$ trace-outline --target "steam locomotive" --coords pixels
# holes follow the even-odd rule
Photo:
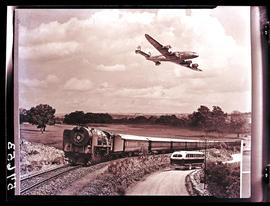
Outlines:
[[[126,156],[138,155],[144,153],[167,153],[179,150],[195,150],[204,149],[207,145],[207,148],[215,147],[221,141],[207,140],[207,143],[203,140],[181,139],[150,137],[121,134],[114,134],[101,130],[84,126],[77,126],[70,130],[64,130],[63,135],[63,150],[68,161],[73,164],[90,164]],[[238,143],[234,141],[227,141],[226,143],[235,145]]]

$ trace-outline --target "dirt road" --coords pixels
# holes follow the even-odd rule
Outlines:
[[[185,182],[185,176],[194,170],[169,170],[167,171],[161,171],[154,173],[141,182],[127,189],[126,194],[127,195],[172,195],[183,196],[187,196],[189,195],[186,189]]]

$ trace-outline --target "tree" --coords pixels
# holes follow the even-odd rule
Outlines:
[[[185,125],[185,121],[182,119],[177,118],[176,115],[161,115],[157,120],[156,118],[155,123],[158,124],[162,124],[174,126],[181,126]]]
[[[158,118],[154,116],[150,116],[148,119],[148,121],[150,124],[154,124],[155,122]]]
[[[212,112],[208,107],[201,105],[198,109],[196,113],[196,111],[189,115],[189,122],[190,126],[199,128],[205,131],[206,133],[211,132],[219,132],[219,133],[223,132],[226,124],[226,118],[227,114],[223,112],[221,108],[218,106],[213,106]]]
[[[198,109],[197,112],[193,112],[190,116],[189,114],[190,125],[193,127],[197,127],[203,129],[208,128],[210,126],[211,122],[211,112],[209,108],[205,106],[201,105]]]
[[[107,113],[90,113],[92,112],[85,113],[82,111],[75,111],[65,115],[63,122],[67,124],[71,124],[80,125],[90,123],[112,123],[113,119],[112,116]]]
[[[33,107],[25,113],[27,113],[28,122],[34,125],[37,125],[37,128],[40,128],[40,131],[43,133],[45,130],[47,124],[50,125],[56,124],[55,123],[55,117],[54,115],[56,110],[54,109],[50,106],[46,104],[40,104],[35,107]]]
[[[211,130],[213,131],[222,132],[224,130],[226,118],[227,114],[224,113],[221,108],[217,106],[213,106],[213,108],[211,114]]]
[[[239,137],[239,134],[243,132],[244,132],[245,126],[247,123],[247,119],[240,113],[242,112],[237,111],[233,111],[231,115],[230,127],[233,132],[237,133],[237,137]]]
[[[27,114],[27,110],[22,108],[20,108],[19,111],[19,116],[20,114],[19,118],[20,124],[24,122],[28,122]]]
[[[111,123],[112,121],[112,116],[107,113],[91,113],[89,112],[84,115],[84,123]]]
[[[135,122],[133,123],[147,123],[148,119],[146,117],[142,116],[138,116],[136,117],[135,117],[133,121]]]
[[[64,121],[63,122],[67,124],[69,124],[80,125],[85,123],[85,115],[83,111],[76,111],[74,112],[69,113],[71,114],[66,114],[64,118]]]

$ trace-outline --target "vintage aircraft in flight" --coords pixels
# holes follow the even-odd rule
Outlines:
[[[142,51],[140,45],[135,51],[135,53],[138,53],[144,56],[147,60],[152,61],[154,62],[156,66],[160,65],[162,60],[163,61],[169,61],[196,71],[203,71],[197,67],[199,66],[199,65],[195,63],[193,65],[191,60],[189,59],[195,58],[199,56],[196,52],[187,51],[179,52],[172,52],[170,51],[171,47],[170,45],[164,46],[162,45],[150,36],[147,34],[145,34],[146,39],[163,55],[151,56],[150,52],[149,54],[148,54]]]

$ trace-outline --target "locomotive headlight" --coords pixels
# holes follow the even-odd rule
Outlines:
[[[77,135],[76,139],[79,141],[80,141],[81,137],[80,135]]]

